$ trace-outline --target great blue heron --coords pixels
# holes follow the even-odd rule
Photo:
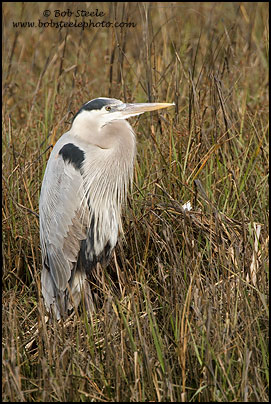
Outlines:
[[[47,310],[55,313],[57,319],[67,314],[72,307],[77,307],[83,294],[87,309],[92,307],[91,292],[87,278],[99,263],[107,262],[117,242],[118,234],[121,227],[121,206],[126,197],[128,184],[132,180],[136,146],[135,134],[126,119],[146,112],[168,107],[175,104],[163,103],[138,103],[132,104],[124,103],[119,100],[101,97],[92,100],[83,105],[73,118],[71,129],[60,137],[52,151],[46,167],[41,190],[39,207],[40,227],[40,237],[43,267],[41,276],[42,292]]]

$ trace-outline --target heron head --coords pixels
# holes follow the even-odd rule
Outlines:
[[[152,111],[172,106],[175,103],[125,103],[117,99],[100,97],[92,100],[84,104],[73,118],[73,124],[78,123],[83,121],[90,124],[94,125],[100,129],[109,123],[116,120],[124,120],[130,117],[139,115],[143,113],[148,111]]]

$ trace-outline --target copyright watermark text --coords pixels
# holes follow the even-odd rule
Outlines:
[[[39,18],[37,21],[12,21],[13,28],[55,28],[59,29],[69,27],[76,28],[80,28],[83,30],[93,28],[109,28],[113,27],[118,28],[134,28],[137,24],[133,22],[127,21],[115,21],[113,22],[105,19],[105,13],[102,11],[97,9],[90,11],[78,9],[73,11],[69,8],[65,10],[61,10],[57,9],[52,11],[47,9],[42,12],[44,19]]]

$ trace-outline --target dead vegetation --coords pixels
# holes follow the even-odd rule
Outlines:
[[[268,361],[268,127],[268,3],[210,3],[79,3],[82,10],[103,10],[107,21],[134,21],[136,28],[70,29],[13,28],[12,21],[38,21],[45,9],[80,8],[74,3],[6,3],[3,7],[4,38],[3,43],[3,108],[2,217],[3,235],[2,350],[2,396],[4,401],[268,401],[269,376]],[[118,245],[108,267],[101,272],[102,280],[97,286],[98,310],[89,319],[83,307],[64,323],[47,320],[41,297],[38,205],[40,186],[51,146],[69,127],[70,119],[83,102],[98,96],[110,96],[129,101],[176,102],[175,111],[143,116],[132,121],[138,136],[138,153],[133,187],[123,214],[124,237]]]

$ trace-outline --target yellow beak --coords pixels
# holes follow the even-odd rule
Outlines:
[[[152,111],[156,110],[170,107],[176,105],[173,103],[136,103],[132,104],[123,104],[123,106],[121,106],[121,113],[125,116],[133,116],[141,114],[145,112]]]

